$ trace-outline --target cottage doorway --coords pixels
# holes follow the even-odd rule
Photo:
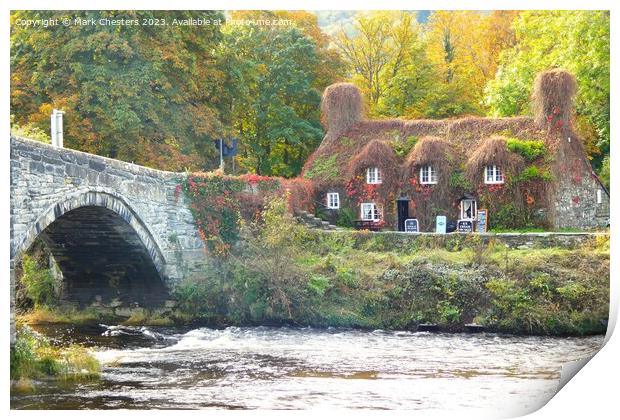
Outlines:
[[[477,203],[475,198],[465,196],[460,201],[460,219],[463,220],[463,219],[474,220],[477,215]]]

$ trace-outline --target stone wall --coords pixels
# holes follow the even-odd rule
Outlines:
[[[586,161],[582,151],[575,144],[581,140],[565,133],[562,137],[556,151],[554,167],[554,181],[552,187],[550,200],[551,204],[551,217],[554,227],[559,229],[564,228],[591,229],[608,226],[610,222],[610,196],[592,170],[590,163]]]
[[[369,241],[373,241],[373,246],[380,246],[381,250],[388,251],[395,249],[414,249],[418,246],[423,247],[428,246],[450,248],[468,247],[473,245],[478,241],[483,244],[493,243],[499,245],[504,245],[512,249],[558,248],[573,249],[594,242],[598,238],[604,238],[608,233],[583,232],[575,233],[552,232],[536,233],[486,233],[466,234],[453,232],[448,234],[426,233],[420,233],[414,234],[410,233],[389,231],[381,232],[353,231],[321,231],[326,235],[347,235],[354,238],[356,247],[364,247]]]

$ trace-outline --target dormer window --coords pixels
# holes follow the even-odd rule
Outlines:
[[[371,167],[367,169],[367,184],[380,184],[382,183],[380,170],[376,167]]]
[[[335,192],[329,192],[331,193],[327,193],[327,208],[330,209],[339,209],[340,207],[339,193]]]
[[[437,184],[437,174],[435,168],[431,165],[425,165],[420,168],[420,183],[424,185],[433,184]]]
[[[502,172],[499,166],[495,165],[487,165],[485,168],[485,184],[504,184],[504,177]]]

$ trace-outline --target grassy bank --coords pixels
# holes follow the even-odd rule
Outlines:
[[[182,283],[176,291],[180,311],[186,319],[200,319],[206,322],[237,324],[281,324],[398,329],[415,329],[419,323],[435,323],[447,330],[459,331],[467,323],[475,322],[495,331],[524,334],[574,335],[604,333],[608,313],[609,291],[609,238],[601,237],[576,249],[552,248],[528,249],[510,249],[492,242],[482,243],[477,236],[451,241],[416,241],[403,248],[402,243],[392,243],[390,236],[359,232],[325,232],[308,229],[296,223],[286,214],[284,201],[274,200],[263,214],[264,224],[243,226],[241,241],[226,260],[213,261],[203,280]]]
[[[402,235],[385,235],[359,231],[328,232],[309,229],[297,223],[287,213],[285,199],[275,199],[264,209],[260,223],[240,223],[239,238],[225,257],[204,256],[210,264],[201,278],[182,282],[173,292],[177,306],[165,312],[136,311],[129,319],[113,321],[136,325],[165,325],[199,323],[215,326],[234,325],[299,325],[396,329],[415,329],[420,323],[433,323],[448,331],[461,331],[467,323],[478,323],[489,330],[519,334],[576,335],[604,333],[609,306],[609,236],[599,236],[574,248],[553,247],[529,249],[511,249],[490,239],[483,241],[478,235],[404,240]],[[34,297],[35,309],[19,317],[27,323],[88,323],[102,320],[95,311],[69,311],[44,305],[42,299]],[[30,278],[48,279],[30,267]]]
[[[73,345],[62,348],[51,345],[46,338],[27,327],[20,325],[17,329],[16,340],[10,354],[10,375],[12,387],[21,390],[28,390],[34,387],[33,380],[51,378],[55,378],[65,381],[98,378],[100,373],[100,364],[83,346]]]

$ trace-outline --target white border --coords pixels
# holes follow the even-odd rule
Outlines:
[[[286,0],[265,0],[260,2],[245,0],[208,1],[182,0],[158,3],[143,1],[96,0],[87,2],[73,0],[52,2],[23,0],[19,1],[9,1],[4,10],[2,32],[4,62],[2,68],[4,74],[2,130],[8,138],[9,116],[8,86],[10,66],[9,61],[9,9],[147,9],[236,9],[375,10],[379,9],[428,10],[446,10],[533,9],[560,10],[573,9],[586,10],[611,9],[612,81],[611,101],[612,133],[615,142],[615,129],[617,122],[612,116],[618,115],[616,106],[618,96],[617,71],[618,57],[617,50],[620,7],[617,2],[597,0],[584,1],[568,0],[549,0],[542,2],[538,0],[474,1],[440,0],[428,1],[384,0],[379,2],[370,0],[344,1],[337,2],[324,0],[304,1]],[[611,313],[606,345],[545,407],[527,416],[528,419],[558,418],[613,418],[618,412],[616,379],[620,372],[619,365],[620,343],[612,333],[617,319],[619,295],[617,281],[611,284]],[[64,417],[106,417],[111,416],[125,418],[147,415],[151,418],[169,418],[174,413],[159,411],[142,412],[134,411],[95,412],[54,412],[38,413],[19,411],[9,412],[8,347],[8,286],[1,292],[4,298],[5,327],[1,345],[4,364],[4,409],[10,416],[18,418],[39,416]],[[4,255],[0,268],[3,280],[8,285],[9,227],[9,170],[8,165],[9,141],[1,141],[0,152],[3,158],[0,192],[5,199],[0,201],[4,216],[1,221],[5,234],[1,244],[0,255]],[[197,417],[213,416],[231,418],[248,417],[257,418],[316,418],[317,413],[312,411],[300,412],[238,412],[210,411],[206,413],[199,411],[191,412],[183,411],[182,416]],[[393,418],[409,418],[413,415],[418,418],[489,418],[478,412],[458,412],[447,413],[382,411],[379,416]],[[618,247],[617,219],[619,200],[617,194],[611,194],[612,220],[612,251]],[[338,416],[361,418],[376,418],[378,413],[365,410],[351,412],[338,412]],[[620,279],[616,261],[611,261],[611,279]],[[620,180],[618,169],[612,169],[612,187],[616,186]],[[612,168],[616,159],[612,156]]]

